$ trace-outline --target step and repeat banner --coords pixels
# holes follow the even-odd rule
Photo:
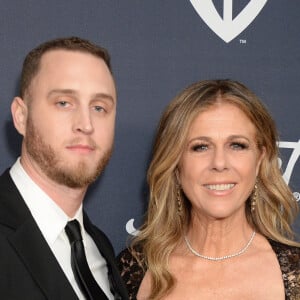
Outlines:
[[[129,233],[141,224],[147,203],[147,185],[145,177],[150,158],[155,129],[163,109],[178,92],[193,82],[205,79],[228,78],[242,81],[259,96],[268,108],[276,121],[280,135],[279,145],[284,178],[293,190],[296,202],[300,200],[300,37],[299,1],[265,0],[189,0],[92,0],[88,1],[76,0],[69,1],[51,0],[2,0],[0,4],[0,148],[0,169],[1,173],[14,162],[19,155],[21,139],[13,127],[10,112],[10,102],[18,92],[19,79],[22,62],[27,52],[42,42],[52,38],[76,35],[90,40],[107,48],[111,52],[113,71],[117,82],[118,98],[115,149],[111,160],[103,175],[89,190],[85,206],[94,223],[106,232],[118,253],[124,247]],[[293,227],[300,235],[300,216]]]

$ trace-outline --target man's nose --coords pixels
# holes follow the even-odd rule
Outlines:
[[[91,118],[91,114],[89,109],[85,109],[81,108],[76,111],[74,118],[73,130],[76,132],[81,132],[85,134],[89,134],[93,132],[94,128],[93,127],[93,123]]]

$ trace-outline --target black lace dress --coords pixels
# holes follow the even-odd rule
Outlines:
[[[288,246],[274,241],[269,240],[270,243],[278,259],[282,274],[285,290],[285,300],[300,300],[300,248]],[[118,259],[118,263],[121,276],[127,288],[130,300],[135,300],[138,292],[139,287],[145,274],[145,273],[134,257],[132,255],[128,249],[125,249],[119,254]],[[143,262],[143,257],[141,253],[137,251],[137,254]]]

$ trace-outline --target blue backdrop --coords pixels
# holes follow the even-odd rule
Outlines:
[[[162,111],[169,101],[185,86],[200,79],[223,78],[236,79],[246,84],[262,99],[272,113],[279,129],[284,176],[294,192],[295,197],[299,202],[300,182],[300,132],[299,119],[300,105],[299,101],[300,89],[300,41],[299,36],[300,20],[300,1],[264,0],[226,0],[222,1],[202,0],[92,0],[88,1],[76,0],[69,1],[53,0],[2,0],[0,4],[0,53],[1,57],[0,78],[0,173],[18,158],[21,139],[14,130],[10,114],[10,103],[17,91],[22,61],[29,50],[46,40],[58,37],[74,35],[89,39],[108,48],[112,57],[112,64],[118,87],[118,108],[115,147],[113,157],[103,176],[91,188],[85,203],[86,208],[93,221],[108,234],[117,252],[124,247],[128,234],[126,230],[131,228],[129,220],[134,219],[133,227],[141,224],[147,201],[147,188],[145,176],[151,153],[151,147],[156,126]],[[294,227],[300,234],[300,217]]]

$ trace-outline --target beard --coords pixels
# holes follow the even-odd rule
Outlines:
[[[56,183],[72,188],[82,188],[86,187],[95,181],[105,168],[111,156],[112,151],[112,147],[101,156],[95,163],[92,169],[88,164],[83,161],[79,161],[76,166],[72,166],[63,160],[55,149],[45,142],[32,122],[28,117],[26,133],[25,144],[28,153],[37,164],[45,175]]]

